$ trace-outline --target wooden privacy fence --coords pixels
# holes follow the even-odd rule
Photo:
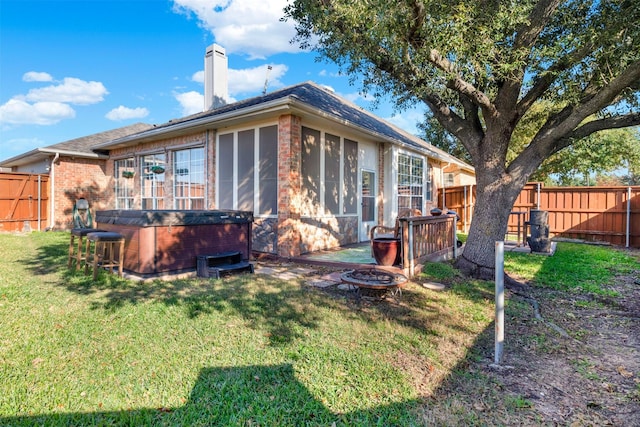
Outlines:
[[[414,273],[422,271],[422,264],[428,260],[456,258],[456,250],[455,215],[443,215],[441,216],[427,216],[403,217],[398,219],[399,223],[402,249],[402,255],[401,264],[406,275],[413,277]]]
[[[48,216],[49,196],[48,175],[37,175],[25,173],[0,173],[0,231],[20,231],[41,230],[46,227]]]
[[[545,187],[540,183],[528,183],[514,203],[507,230],[510,233],[516,233],[518,218],[521,222],[528,221],[528,213],[532,208],[549,211],[549,235],[588,241],[599,241],[627,247],[640,247],[640,186],[574,187]],[[471,223],[476,197],[476,186],[459,186],[439,190],[439,206],[445,206],[449,209],[457,211],[461,218],[458,224],[458,231],[467,232]]]

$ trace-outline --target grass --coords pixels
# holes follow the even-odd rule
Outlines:
[[[29,235],[0,235],[0,425],[334,425],[478,425],[493,415],[500,425],[526,412],[531,420],[531,402],[519,395],[504,398],[497,383],[482,372],[468,370],[469,363],[491,360],[493,283],[466,280],[449,264],[429,264],[420,279],[437,280],[449,285],[446,291],[436,292],[411,284],[404,290],[401,303],[356,301],[346,293],[322,291],[305,285],[304,279],[284,281],[260,274],[232,276],[221,280],[197,279],[137,283],[101,273],[96,283],[87,275],[66,270],[68,233],[33,233]],[[608,277],[629,267],[623,256],[594,254],[601,259],[586,270],[572,266],[581,251],[593,248],[561,244],[556,255],[567,264],[558,264],[553,257],[508,255],[507,265],[523,276],[547,286],[587,288],[605,284]],[[521,303],[508,301],[507,311],[514,318],[531,315]],[[575,272],[571,283],[565,274],[552,271],[568,264]],[[531,343],[539,349],[547,345],[542,336]]]
[[[630,272],[637,268],[637,261],[621,252],[612,250],[606,247],[571,243],[558,243],[556,253],[552,256],[532,256],[526,253],[509,252],[505,253],[505,271],[526,280],[532,281],[541,286],[563,291],[573,291],[595,294],[618,296],[607,289],[607,284],[613,276]]]
[[[261,275],[242,275],[221,279],[196,279],[146,283],[128,281],[102,273],[95,284],[88,275],[66,271],[68,233],[34,233],[29,236],[0,234],[0,424],[18,425],[124,425],[420,425],[423,396],[434,393],[492,319],[484,288],[436,294],[416,286],[406,289],[401,305],[390,302],[357,304],[345,295],[328,293],[306,286],[303,281],[284,281]]]

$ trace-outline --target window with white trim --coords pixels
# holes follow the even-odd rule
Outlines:
[[[142,209],[165,209],[165,194],[164,190],[165,178],[166,158],[166,154],[152,154],[140,157],[141,201]]]
[[[444,185],[448,187],[454,186],[455,181],[454,177],[454,173],[445,173],[444,176]]]
[[[425,175],[425,159],[419,156],[403,153],[398,153],[398,174],[397,178],[398,192],[398,210],[407,209],[416,209],[423,211],[425,197],[430,201],[431,195],[431,185],[430,172]]]
[[[135,158],[118,159],[114,163],[114,178],[115,187],[114,191],[115,195],[115,209],[133,209],[134,203],[134,187],[135,165]]]
[[[206,189],[205,172],[205,152],[203,147],[175,151],[173,157],[174,204],[176,209],[191,210],[205,208],[205,193]]]

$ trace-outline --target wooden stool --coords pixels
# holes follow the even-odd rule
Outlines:
[[[115,232],[94,232],[87,234],[85,255],[86,253],[85,274],[87,274],[90,263],[93,268],[93,280],[97,280],[98,271],[98,267],[107,268],[113,273],[114,267],[118,267],[118,274],[121,278],[123,274],[124,246],[125,240],[123,235]],[[91,243],[94,241],[93,252],[91,252]]]
[[[94,232],[98,232],[105,231],[100,229],[90,228],[73,228],[71,231],[70,243],[69,246],[69,251],[68,268],[70,269],[72,265],[73,260],[77,261],[76,262],[76,270],[80,269],[81,262],[86,259],[86,252],[83,252],[84,248],[83,239],[87,234]],[[78,239],[76,248],[75,241],[76,236]]]

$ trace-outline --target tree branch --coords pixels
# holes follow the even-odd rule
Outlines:
[[[519,116],[524,115],[529,109],[549,88],[556,78],[559,73],[568,69],[579,61],[583,59],[593,51],[593,46],[588,44],[564,56],[560,56],[558,61],[553,64],[538,76],[530,90],[527,93],[518,103],[516,107]]]
[[[529,55],[531,49],[535,44],[539,36],[544,29],[559,5],[561,0],[542,0],[537,3],[528,16],[528,24],[520,26],[517,30],[515,39],[511,52],[516,53],[521,50],[524,55]],[[521,90],[527,64],[526,57],[523,57],[523,65],[512,79],[505,81],[497,94],[495,104],[498,106],[504,105],[509,106],[515,105]],[[516,116],[520,117],[527,111],[516,109],[512,111]]]
[[[431,49],[428,58],[431,63],[450,77],[447,83],[447,87],[452,90],[466,96],[484,110],[486,116],[493,116],[496,112],[496,108],[489,98],[483,92],[479,90],[473,85],[458,76],[453,63],[441,55],[437,49]]]
[[[605,118],[588,122],[582,125],[556,143],[551,153],[552,154],[571,145],[575,141],[586,137],[596,132],[609,129],[617,129],[640,125],[640,113],[633,113],[622,116],[618,116]]]

